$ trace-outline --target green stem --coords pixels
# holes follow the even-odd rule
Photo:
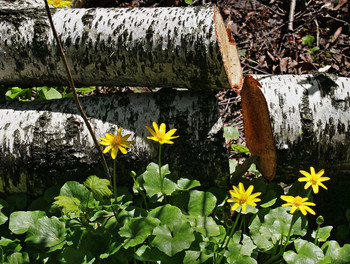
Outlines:
[[[117,186],[116,179],[117,181],[116,166],[116,159],[114,159],[113,166],[113,190],[114,194],[115,202],[117,202]]]
[[[294,224],[294,223],[296,220],[296,216],[294,213],[292,219],[290,226],[287,237],[287,239],[284,245],[280,254],[280,255],[284,255],[282,254],[284,253],[286,248],[288,245],[290,239],[292,228]]]
[[[241,210],[240,210],[238,215],[234,223],[234,224],[231,229],[230,232],[227,242],[225,243],[226,238],[225,236],[225,240],[224,238],[222,245],[223,244],[221,248],[224,249],[226,248],[229,242],[232,237],[236,227],[238,223],[238,221],[241,215]],[[224,251],[219,258],[217,264],[220,264],[224,256]]]
[[[311,194],[312,188],[312,186],[309,190],[308,195],[307,193],[307,198],[309,198]]]
[[[164,186],[163,187],[164,183],[164,177],[162,176],[161,169],[161,150],[162,144],[159,144],[159,152],[158,161],[159,171],[159,175],[161,183],[161,191],[164,197],[165,197],[164,190],[163,192]]]
[[[318,236],[320,227],[320,224],[318,224],[317,230],[315,236],[315,237],[314,243],[317,247],[318,245],[319,244],[317,240],[318,240]]]

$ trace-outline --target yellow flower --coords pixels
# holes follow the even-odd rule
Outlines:
[[[147,138],[158,142],[161,144],[172,144],[174,143],[170,140],[180,137],[178,136],[173,136],[177,129],[172,129],[167,132],[166,131],[166,126],[163,122],[158,129],[158,127],[157,122],[153,122],[153,126],[154,130],[152,129],[147,126],[146,127],[148,130],[152,135],[152,137],[147,137]]]
[[[68,1],[56,0],[48,0],[48,4],[50,5],[53,5],[55,7],[66,7],[70,8],[72,3],[72,1]]]
[[[235,210],[240,206],[242,206],[242,211],[246,211],[247,207],[247,203],[248,204],[252,206],[257,206],[256,202],[258,202],[262,200],[258,198],[255,198],[261,194],[261,192],[256,193],[252,194],[252,193],[254,186],[250,185],[246,192],[242,183],[239,183],[238,188],[234,186],[233,185],[233,190],[229,190],[230,194],[235,198],[231,198],[227,199],[227,202],[232,203],[236,203],[232,206],[231,210]]]
[[[315,169],[312,167],[310,167],[310,170],[311,174],[303,170],[300,170],[300,173],[304,175],[306,177],[302,177],[297,180],[300,182],[306,182],[305,186],[303,187],[306,189],[312,186],[314,193],[318,193],[319,189],[319,185],[320,186],[327,190],[327,187],[321,182],[326,181],[331,179],[328,177],[322,177],[323,173],[324,175],[324,171],[323,169],[317,173],[315,173]]]
[[[108,146],[104,149],[103,153],[107,153],[110,150],[112,150],[111,153],[112,158],[115,159],[119,150],[124,154],[128,153],[127,152],[126,148],[132,148],[131,144],[135,144],[135,142],[133,141],[127,141],[127,140],[130,136],[130,134],[126,135],[122,137],[121,134],[121,128],[119,128],[116,136],[110,133],[106,133],[104,138],[99,138],[104,141],[102,141],[98,142],[102,145]]]
[[[314,215],[315,215],[315,212],[309,207],[307,206],[315,206],[315,204],[311,202],[305,202],[309,199],[307,198],[302,198],[299,196],[295,196],[297,197],[282,195],[281,198],[283,200],[287,202],[287,203],[282,205],[282,207],[290,206],[292,207],[290,213],[292,213],[293,214],[298,208],[302,213],[304,215],[308,214],[306,213],[308,212]]]

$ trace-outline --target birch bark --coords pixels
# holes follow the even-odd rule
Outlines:
[[[188,88],[196,90],[207,90],[227,88],[239,88],[242,83],[242,72],[236,46],[231,34],[227,32],[222,18],[216,7],[210,6],[171,8],[126,8],[52,9],[54,23],[63,45],[77,87],[94,85],[113,86],[135,86]],[[67,85],[65,71],[49,26],[46,11],[42,9],[15,9],[11,8],[0,9],[0,85],[26,87]]]
[[[171,90],[162,90],[156,93],[135,94],[131,93],[122,93],[112,96],[106,96],[86,97],[81,99],[83,105],[97,136],[102,138],[107,131],[116,134],[118,128],[122,127],[123,135],[131,134],[130,140],[134,140],[137,144],[125,155],[119,153],[117,157],[119,184],[131,184],[132,180],[130,176],[131,169],[141,174],[150,161],[158,161],[158,143],[146,138],[150,135],[145,126],[152,126],[152,122],[166,123],[167,129],[174,128],[179,129],[175,134],[181,136],[174,141],[175,145],[163,145],[162,152],[162,157],[163,164],[170,163],[169,168],[175,178],[186,177],[199,179],[207,186],[227,186],[229,178],[227,153],[222,131],[222,125],[215,96],[211,93],[185,92],[179,92]],[[98,159],[98,155],[90,135],[77,111],[73,99],[64,99],[60,100],[24,102],[11,102],[0,105],[0,193],[26,192],[33,196],[40,193],[46,188],[56,183],[63,183],[68,180],[85,180],[87,176],[92,175],[104,176],[103,168]],[[109,153],[107,160],[112,164]]]

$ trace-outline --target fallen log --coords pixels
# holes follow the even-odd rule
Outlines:
[[[204,186],[227,186],[229,177],[227,153],[223,136],[222,125],[215,96],[211,93],[181,92],[166,89],[155,93],[121,93],[111,96],[99,96],[85,97],[81,99],[88,117],[98,137],[104,137],[105,133],[110,132],[116,134],[117,128],[122,127],[122,135],[131,134],[130,140],[134,140],[137,144],[125,155],[119,153],[117,159],[119,184],[132,184],[130,174],[131,170],[142,173],[149,162],[158,161],[158,144],[146,138],[151,135],[144,126],[152,126],[152,122],[166,123],[167,128],[178,128],[176,135],[181,136],[174,141],[175,145],[163,145],[162,152],[162,158],[163,164],[169,163],[169,169],[175,179],[182,177],[195,178],[201,180]],[[0,105],[0,193],[26,192],[32,195],[38,195],[46,188],[56,183],[61,184],[68,180],[85,180],[88,175],[105,176],[92,140],[74,105],[74,101],[70,99],[61,100],[22,102],[9,102]],[[109,153],[106,161],[113,164]]]
[[[226,89],[230,88],[239,89],[242,84],[242,72],[236,46],[230,32],[227,32],[222,18],[217,8],[213,6],[200,6],[181,8],[110,8],[70,9],[64,8],[52,9],[53,20],[63,46],[76,86],[89,86],[93,85],[110,86],[137,86],[181,88],[201,90]],[[57,50],[57,46],[53,38],[45,9],[29,8],[14,9],[12,4],[7,8],[2,5],[0,11],[0,85],[25,87],[42,86],[56,86],[68,84],[63,64]]]
[[[294,180],[300,176],[299,169],[307,170],[311,166],[335,173],[350,171],[350,78],[341,77],[320,73],[309,75],[286,75],[270,76],[256,75],[255,77],[260,83],[268,105],[277,149],[277,179],[290,179]]]

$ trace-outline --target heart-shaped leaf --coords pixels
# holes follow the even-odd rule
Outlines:
[[[33,226],[39,218],[46,216],[45,212],[41,211],[15,211],[17,212],[13,212],[10,216],[9,224],[9,228],[13,233],[18,234],[23,234],[27,232],[29,227]]]
[[[310,263],[316,263],[324,259],[324,255],[322,250],[319,247],[312,243],[305,240],[299,239],[298,239],[294,241],[294,245],[296,250],[296,252],[292,251],[291,250],[284,253],[283,256],[284,260],[289,264]]]
[[[188,205],[188,210],[189,214],[193,215],[197,215],[208,216],[212,211],[215,208],[217,200],[215,196],[212,193],[208,192],[193,190],[194,191],[190,191],[190,197]]]
[[[35,221],[34,225],[30,226],[27,232],[26,243],[34,246],[40,249],[44,249],[49,251],[53,251],[59,249],[63,247],[66,234],[65,224],[55,217],[48,218],[47,216],[40,218],[36,221]]]
[[[161,222],[157,219],[149,216],[147,217],[137,217],[133,218],[129,221],[120,229],[119,234],[121,236],[127,238],[125,241],[123,245],[125,249],[129,248],[130,247],[134,247],[144,242],[147,237],[152,234],[153,229]]]

